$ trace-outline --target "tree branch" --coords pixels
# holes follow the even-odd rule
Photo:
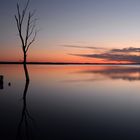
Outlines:
[[[19,6],[18,2],[17,5],[17,9],[18,13],[19,25],[21,21],[21,16]]]
[[[26,32],[25,45],[27,48],[27,45],[29,37],[28,38],[29,34],[30,25],[31,13],[29,12],[27,24]],[[26,48],[25,47],[25,49],[26,49]]]
[[[15,14],[15,18],[18,30],[19,30],[19,22],[17,16]]]
[[[32,22],[32,26],[30,23],[30,30],[28,36],[29,39],[31,35],[32,35],[36,25],[36,21],[35,20],[33,24]]]
[[[22,12],[22,16],[21,23],[22,24],[27,10],[30,0],[28,0],[25,7]]]
[[[20,22],[19,24],[19,20],[15,14],[15,17],[16,21],[19,34],[20,40],[21,38],[22,46],[23,52],[24,50],[24,40],[22,36]]]
[[[34,42],[37,35],[37,31],[35,31],[33,39],[31,40],[27,46],[26,50],[26,54],[31,44]]]
[[[37,33],[36,29],[35,31],[36,21],[37,19],[35,18],[34,20],[33,18],[35,14],[36,10],[35,10],[32,12],[29,11],[29,14],[27,16],[27,22],[26,20],[26,16],[25,18],[27,10],[27,9],[29,5],[30,0],[27,0],[27,2],[24,8],[23,9],[22,11],[18,2],[17,5],[17,15],[15,15],[15,18],[16,22],[19,35],[22,45],[22,47],[24,55],[26,55],[27,52],[30,46],[35,40]],[[25,36],[24,33],[22,31],[24,28],[25,30]],[[31,40],[31,36],[33,35],[33,37]],[[33,34],[34,32],[34,36]]]

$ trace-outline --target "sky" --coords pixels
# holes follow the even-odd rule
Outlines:
[[[117,63],[130,62],[140,62],[140,57],[139,59],[140,51],[140,0],[31,0],[29,10],[33,10],[36,9],[37,25],[36,25],[39,30],[36,40],[29,50],[28,55],[28,61],[57,62],[80,62],[84,63],[87,62],[96,63],[113,62]],[[23,61],[23,56],[20,39],[19,39],[15,21],[14,16],[16,13],[16,3],[18,0],[0,0],[0,61]],[[25,4],[26,0],[19,0],[22,6]]]

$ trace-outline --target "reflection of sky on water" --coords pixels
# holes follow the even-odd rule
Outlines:
[[[84,137],[88,136],[92,138],[93,136],[107,137],[113,134],[113,136],[122,136],[131,138],[139,135],[140,127],[140,98],[139,89],[140,85],[139,80],[139,66],[54,66],[28,65],[31,80],[28,89],[28,93],[26,99],[28,108],[36,122],[36,126],[33,130],[34,138],[38,139],[43,136],[46,138],[62,138],[66,139],[76,137]],[[0,108],[1,116],[0,122],[1,126],[0,129],[2,133],[1,138],[4,134],[12,138],[17,135],[16,134],[17,127],[19,122],[22,109],[22,98],[25,85],[25,79],[22,66],[16,65],[0,65],[0,74],[4,76],[4,89],[0,91]],[[12,86],[10,87],[6,84],[10,81]],[[76,81],[78,78],[79,82],[67,82],[70,81]],[[86,79],[95,79],[87,82]],[[130,76],[134,78],[130,80]]]
[[[131,81],[140,80],[140,67],[138,66],[104,66],[98,69],[95,69],[93,66],[92,69],[82,70],[76,72],[76,73],[85,74],[85,75],[88,74],[93,74],[93,77],[95,78],[87,79],[84,80],[83,78],[83,81],[90,81],[105,80],[109,78],[112,79],[119,79]],[[78,81],[77,82],[81,80],[74,80],[73,81],[74,82]],[[73,82],[71,81],[69,81],[69,82]]]

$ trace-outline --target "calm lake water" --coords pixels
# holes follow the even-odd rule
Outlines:
[[[30,83],[26,82],[22,65],[0,65],[0,75],[5,76],[0,81],[0,140],[17,140],[15,139],[24,140],[29,139],[34,140],[70,140],[90,140],[121,139],[126,140],[130,139],[135,140],[140,138],[140,70],[140,66],[98,66],[94,65],[90,66],[70,65],[28,65],[28,69],[30,77]]]

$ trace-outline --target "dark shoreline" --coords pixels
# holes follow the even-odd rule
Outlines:
[[[140,63],[72,63],[58,62],[28,62],[25,64],[36,65],[140,65]],[[23,64],[23,62],[0,62],[0,64]]]

